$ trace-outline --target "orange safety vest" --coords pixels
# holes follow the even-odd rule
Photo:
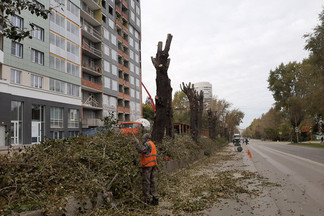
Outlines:
[[[141,162],[141,167],[147,167],[156,166],[157,164],[157,155],[156,148],[153,142],[152,141],[148,141],[148,144],[149,142],[151,146],[151,150],[150,154],[146,155],[148,154],[141,153],[141,157],[140,164]]]

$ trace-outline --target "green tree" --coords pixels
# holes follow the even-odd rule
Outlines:
[[[27,37],[31,38],[30,32],[33,30],[33,26],[34,25],[30,24],[30,29],[25,28],[21,29],[21,28],[14,25],[12,23],[9,16],[20,15],[23,10],[27,10],[32,14],[36,14],[34,15],[39,16],[44,19],[47,19],[49,15],[51,12],[51,8],[47,9],[46,9],[40,4],[35,1],[21,0],[1,0],[0,5],[0,24],[2,27],[2,32],[3,36],[13,40],[21,41],[23,39]]]
[[[275,102],[275,105],[278,110],[282,110],[291,124],[294,128],[298,128],[305,117],[306,113],[306,108],[304,102],[306,95],[307,95],[304,89],[303,74],[301,64],[295,62],[291,62],[286,65],[280,64],[275,70],[271,71],[268,80],[269,86],[269,90],[272,91]],[[296,139],[293,140],[298,143],[298,131],[296,131]]]
[[[308,101],[310,110],[308,111],[316,118],[324,118],[324,100],[322,99],[324,94],[324,7],[322,11],[319,15],[319,24],[315,27],[313,32],[303,35],[306,39],[306,43],[305,48],[306,50],[310,51],[310,55],[308,59],[304,62],[304,66],[307,71],[313,79],[310,81],[312,85],[309,85],[311,88],[309,92],[311,93],[307,101]]]
[[[190,124],[190,110],[188,97],[186,95],[183,91],[176,91],[174,95],[172,103],[173,109],[173,114],[174,122],[177,123]]]
[[[147,97],[144,104],[142,104],[143,118],[150,120],[148,121],[153,121],[154,119],[154,111],[153,106],[151,100]]]

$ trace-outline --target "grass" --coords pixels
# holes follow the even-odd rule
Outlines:
[[[292,143],[289,145],[298,145],[312,147],[320,148],[324,148],[324,145],[323,144],[315,143]]]

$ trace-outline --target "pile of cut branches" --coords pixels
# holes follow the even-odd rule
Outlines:
[[[10,152],[6,155],[0,155],[0,204],[1,214],[8,214],[11,212],[19,212],[40,209],[48,213],[52,212],[58,209],[65,209],[67,198],[71,196],[80,199],[87,197],[91,198],[96,197],[98,193],[112,192],[115,200],[119,203],[130,206],[140,205],[141,188],[139,162],[139,155],[136,151],[134,145],[134,141],[131,136],[117,135],[108,132],[104,132],[93,136],[81,136],[73,138],[57,140],[47,140],[41,144],[25,147],[18,152]],[[216,144],[208,139],[204,140],[205,145],[201,145],[197,146],[189,137],[178,137],[174,140],[164,140],[161,144],[157,144],[160,162],[167,156],[177,160],[194,154],[200,150],[209,149],[211,145]]]

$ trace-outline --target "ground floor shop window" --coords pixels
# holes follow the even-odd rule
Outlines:
[[[50,110],[50,127],[53,128],[63,128],[63,108],[53,107],[51,107]]]
[[[50,134],[51,138],[54,139],[61,139],[65,136],[63,136],[63,131],[51,131]]]
[[[69,131],[69,137],[75,137],[79,135],[79,131]]]
[[[44,138],[44,128],[45,110],[45,106],[39,105],[32,105],[32,116],[31,129],[32,139],[32,143],[40,143]]]
[[[79,128],[79,113],[77,109],[69,109],[68,116],[68,128]]]
[[[12,101],[11,104],[11,125],[10,132],[11,144],[23,144],[23,102],[16,101]]]

